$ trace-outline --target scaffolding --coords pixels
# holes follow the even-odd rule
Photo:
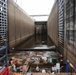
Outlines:
[[[7,0],[0,0],[0,75],[10,75],[8,74],[7,61],[7,24],[8,26],[7,21]]]

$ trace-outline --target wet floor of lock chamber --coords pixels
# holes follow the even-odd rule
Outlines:
[[[37,35],[35,38],[34,36],[26,40],[14,48],[17,50],[21,50],[30,49],[50,49],[51,46],[55,46],[54,45],[50,39],[49,37],[45,36],[44,35],[44,39],[41,35]]]

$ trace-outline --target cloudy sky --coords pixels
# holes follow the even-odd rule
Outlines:
[[[53,6],[53,5],[55,1],[56,0],[16,0],[19,5],[25,10],[27,14],[32,15],[49,15]],[[48,18],[48,16],[42,16],[44,17],[40,16],[42,17],[36,16],[33,18],[36,20],[47,20]]]

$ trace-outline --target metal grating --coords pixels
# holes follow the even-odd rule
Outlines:
[[[63,49],[64,45],[64,0],[58,0],[58,15],[59,13],[58,18],[59,16],[58,21],[58,26],[59,24],[58,28],[59,26],[58,30],[58,34],[59,46],[61,46]]]
[[[3,40],[6,39],[7,29],[7,0],[0,0],[0,45],[3,44]]]

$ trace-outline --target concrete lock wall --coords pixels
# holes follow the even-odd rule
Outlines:
[[[57,1],[56,1],[52,9],[52,11],[49,17],[47,24],[47,30],[49,31],[47,31],[49,36],[57,47],[58,45],[58,16],[57,5]]]
[[[12,1],[14,0],[8,0],[8,17],[9,21],[8,19],[9,27],[9,47],[11,48],[17,45],[21,42],[34,34],[34,27],[35,23],[34,25],[34,20],[30,18],[30,16],[25,13],[17,4]]]

